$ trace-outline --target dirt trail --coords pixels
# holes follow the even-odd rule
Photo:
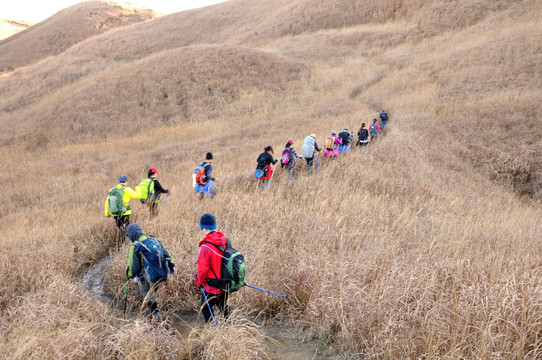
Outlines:
[[[301,331],[274,323],[268,323],[263,328],[266,338],[266,345],[269,349],[268,354],[269,358],[275,360],[299,360],[340,359],[337,357],[332,357],[334,352],[330,347],[326,347],[316,341],[308,339]],[[102,259],[83,276],[81,283],[82,287],[87,291],[93,299],[115,306],[115,302],[103,291],[103,281],[107,267],[111,260],[108,256]],[[185,314],[173,314],[170,318],[171,324],[179,333],[182,337],[186,339],[194,329],[202,325],[201,319],[198,319],[197,313],[189,313]]]

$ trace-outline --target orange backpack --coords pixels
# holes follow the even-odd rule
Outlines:
[[[203,162],[199,165],[198,165],[194,171],[194,172],[196,175],[196,183],[200,185],[205,185],[207,182],[207,180],[204,180],[206,176],[206,168],[205,168],[208,163]]]

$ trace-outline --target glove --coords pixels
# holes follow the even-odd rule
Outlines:
[[[174,268],[170,271],[172,275],[175,275],[177,270],[176,271],[176,267],[172,267]]]

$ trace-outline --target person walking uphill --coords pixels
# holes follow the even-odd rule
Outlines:
[[[366,126],[365,123],[362,123],[360,128],[358,132],[358,141],[357,146],[360,146],[360,148],[364,146],[367,146],[369,133],[367,129],[364,127]]]
[[[206,323],[211,319],[211,309],[215,306],[222,310],[225,318],[229,315],[230,309],[227,303],[227,295],[224,291],[220,289],[221,267],[223,252],[219,248],[225,249],[227,246],[227,240],[225,236],[222,232],[217,232],[217,226],[215,216],[209,213],[205,213],[200,219],[200,228],[205,238],[198,243],[200,248],[197,263],[197,270],[196,285],[203,289],[201,301],[201,310]]]
[[[337,149],[339,145],[342,145],[342,140],[339,139],[337,135],[336,131],[332,131],[331,136],[326,141],[324,147],[325,145],[324,157],[334,158],[338,156],[338,149]]]
[[[126,230],[128,237],[132,242],[129,252],[129,263],[126,270],[127,281],[133,278],[135,283],[139,283],[140,293],[147,306],[147,315],[160,322],[161,320],[157,304],[155,291],[160,283],[166,282],[168,273],[175,274],[176,272],[174,261],[168,252],[162,244],[161,241],[150,236],[145,236],[137,222],[128,226]]]
[[[213,183],[211,182],[216,180],[212,175],[212,169],[213,155],[210,151],[206,155],[206,160],[200,163],[196,168],[193,175],[195,190],[196,193],[200,193],[200,198],[203,200],[204,194],[208,194],[212,199],[215,194],[215,188]]]
[[[148,170],[147,178],[143,179],[138,185],[141,191],[141,202],[148,205],[150,209],[150,214],[152,218],[157,214],[157,208],[159,201],[160,195],[163,193],[168,194],[169,190],[162,187],[157,178],[159,175],[158,168],[153,167]]]
[[[305,159],[307,163],[308,170],[309,174],[313,165],[315,151],[320,152],[321,150],[318,146],[315,140],[316,135],[315,134],[311,134],[304,139],[304,143],[302,147],[302,154]]]
[[[274,152],[272,146],[268,146],[264,148],[264,152],[259,155],[257,159],[257,166],[255,172],[255,177],[263,182],[262,183],[261,187],[263,191],[267,188],[272,177],[273,170],[271,166],[277,163],[278,159],[273,159],[272,155]]]
[[[119,178],[119,184],[109,190],[108,196],[105,202],[105,216],[108,217],[113,216],[116,222],[118,228],[121,234],[125,233],[125,229],[130,223],[131,209],[129,203],[131,199],[141,199],[141,189],[137,186],[135,191],[129,187],[127,187],[128,177],[122,174]]]
[[[381,130],[377,122],[377,119],[373,119],[373,123],[370,126],[369,131],[370,137],[370,141],[373,141],[381,132]]]
[[[381,128],[383,131],[387,123],[388,119],[388,115],[383,109],[380,114],[381,126],[382,124]]]
[[[281,167],[286,167],[290,174],[289,179],[294,178],[296,173],[296,165],[295,158],[300,158],[303,156],[299,155],[293,146],[293,140],[288,140],[282,153],[281,160]]]
[[[345,154],[349,153],[350,149],[350,143],[353,139],[350,133],[349,134],[349,130],[348,126],[344,126],[342,132],[340,132],[338,136],[342,143],[339,147],[339,154]]]

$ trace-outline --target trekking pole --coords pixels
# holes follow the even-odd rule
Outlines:
[[[129,283],[130,279],[128,278],[125,285],[125,290],[124,307],[124,317],[126,316],[127,306],[128,291],[129,287]]]
[[[267,290],[257,287],[249,285],[245,283],[244,286],[258,290],[275,295],[289,299],[288,295],[285,295],[277,293]]]
[[[201,288],[204,298],[210,312],[211,316],[212,319],[215,326],[216,328],[217,326],[217,324],[212,311],[211,307],[209,303],[204,289],[202,288]]]
[[[320,165],[320,151],[317,159],[317,167],[316,172],[318,172]]]

